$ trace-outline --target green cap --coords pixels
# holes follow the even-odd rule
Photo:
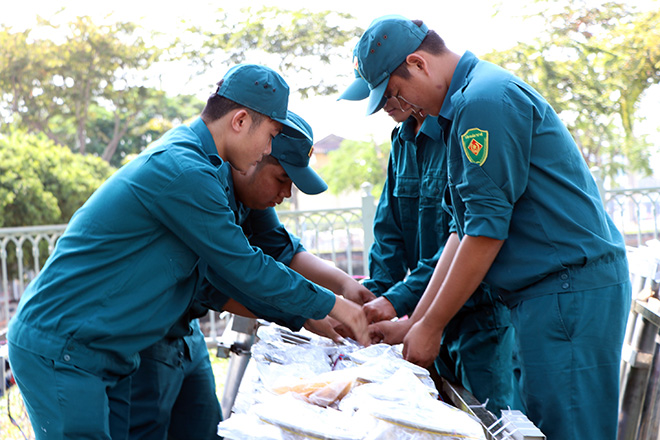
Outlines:
[[[306,131],[287,118],[287,110],[289,94],[289,87],[283,78],[275,71],[265,66],[252,64],[239,64],[228,70],[223,79],[222,83],[218,89],[217,94],[264,115],[284,125],[283,132],[291,136],[307,137]]]
[[[418,26],[412,21],[400,15],[387,15],[373,21],[360,39],[356,48],[358,64],[358,70],[361,76],[367,83],[370,90],[367,114],[372,114],[379,110],[385,104],[384,93],[387,87],[391,73],[405,61],[406,57],[418,48],[426,36],[429,28],[424,24]]]
[[[353,101],[357,101],[365,99],[369,96],[370,90],[368,84],[362,77],[358,69],[358,64],[357,51],[358,45],[356,45],[353,51],[353,64],[355,80],[339,97],[338,100],[344,99]]]
[[[296,186],[303,192],[307,194],[317,194],[325,191],[328,187],[322,178],[308,165],[313,151],[313,133],[311,128],[307,122],[295,113],[288,111],[288,118],[294,123],[305,131],[305,137],[290,137],[282,132],[273,139],[271,155],[276,158]]]

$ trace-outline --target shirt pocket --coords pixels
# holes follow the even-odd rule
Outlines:
[[[199,260],[199,257],[190,251],[178,250],[172,250],[166,255],[171,269],[171,274],[175,281],[180,281],[188,279],[192,274],[196,267]]]
[[[443,205],[444,194],[446,186],[446,176],[438,170],[430,170],[423,176],[420,187],[420,228],[423,230],[434,230],[441,245],[443,245],[448,235],[449,214],[444,210]]]
[[[430,171],[423,176],[420,187],[420,200],[422,204],[432,206],[441,203],[442,201],[446,184],[446,177],[433,170],[428,170]]]
[[[415,177],[398,176],[393,190],[393,194],[396,200],[398,210],[401,217],[404,229],[406,224],[410,225],[411,224],[416,225],[417,223],[420,195],[420,188],[419,179]]]

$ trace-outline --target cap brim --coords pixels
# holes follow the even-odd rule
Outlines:
[[[385,104],[387,100],[384,96],[385,91],[389,82],[389,76],[374,88],[370,91],[368,106],[367,111],[367,115],[371,115],[381,109]]]
[[[306,131],[290,119],[272,118],[274,120],[283,124],[282,134],[283,133],[288,136],[301,139],[305,138],[313,142],[313,140]]]
[[[324,180],[310,167],[297,167],[280,160],[280,164],[286,172],[298,189],[300,189],[303,193],[312,195],[324,192],[328,187]]]
[[[342,99],[354,101],[359,101],[368,98],[370,93],[369,87],[367,82],[362,78],[356,78],[352,84],[339,96],[338,100],[342,100]]]

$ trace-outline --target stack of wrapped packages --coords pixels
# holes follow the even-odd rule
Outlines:
[[[339,344],[309,333],[293,333],[277,325],[261,326],[257,334],[259,342],[252,346],[252,360],[240,388],[231,417],[219,424],[218,434],[228,440],[302,440],[306,439],[339,440],[415,440],[486,439],[482,425],[468,414],[438,400],[438,393],[428,371],[404,360],[401,355],[401,346],[378,344],[363,348],[349,340]]]

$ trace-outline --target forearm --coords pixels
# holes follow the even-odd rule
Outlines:
[[[426,311],[430,308],[446,277],[452,262],[456,254],[460,242],[456,233],[452,233],[449,237],[446,243],[442,253],[437,263],[432,276],[426,288],[422,297],[418,303],[411,317],[412,322],[416,322],[423,317]]]
[[[342,295],[345,287],[349,283],[357,283],[348,274],[307,251],[296,253],[288,267],[295,271],[307,279],[332,291],[338,295]]]
[[[258,318],[251,311],[241,304],[235,300],[230,298],[227,302],[223,307],[223,311],[226,311],[238,315],[250,318]]]
[[[502,246],[505,241],[484,237],[477,237],[465,236],[458,245],[455,255],[442,282],[428,309],[421,309],[420,312],[426,311],[422,316],[416,318],[424,321],[425,325],[431,326],[440,332],[470,297],[482,281],[492,264]],[[439,271],[439,276],[443,275]]]

